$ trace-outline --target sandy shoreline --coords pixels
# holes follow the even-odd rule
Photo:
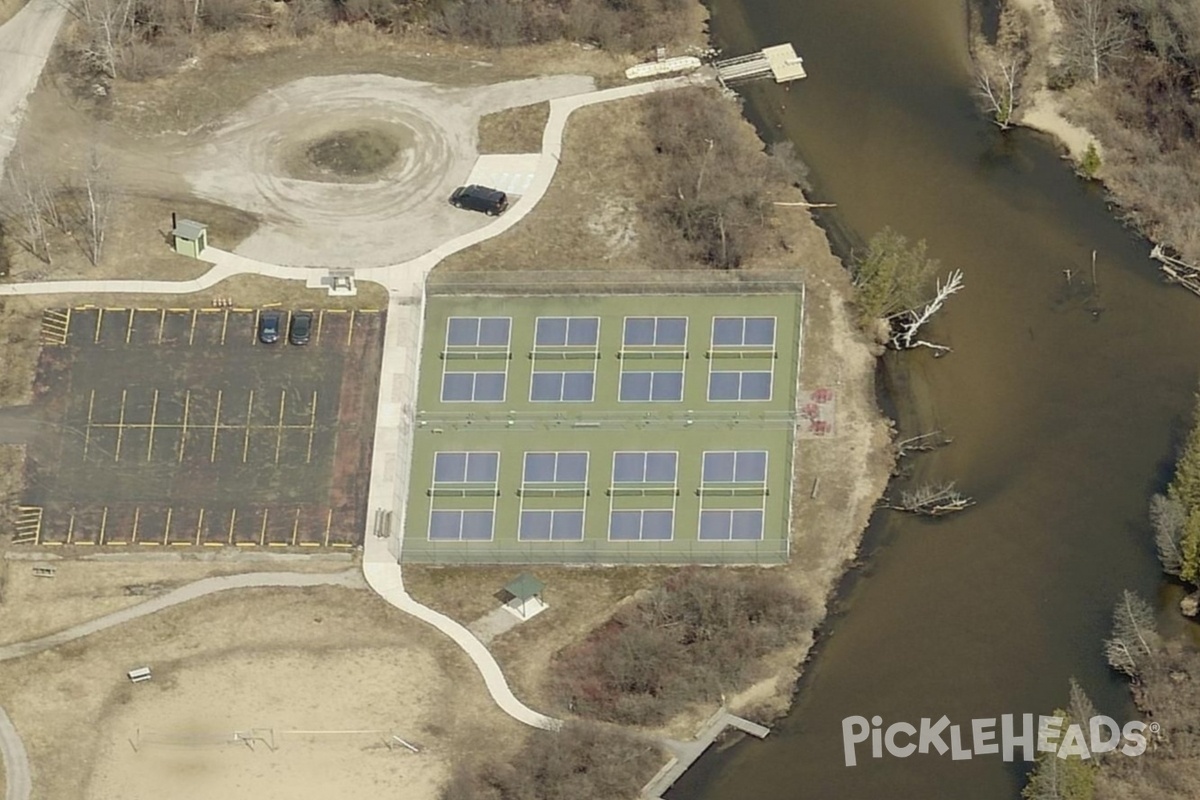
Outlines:
[[[1015,115],[1016,124],[1046,133],[1056,138],[1067,150],[1072,159],[1078,163],[1083,157],[1089,145],[1094,145],[1103,160],[1101,145],[1089,130],[1065,118],[1059,97],[1047,87],[1048,69],[1059,61],[1054,45],[1054,37],[1063,27],[1051,0],[1006,0],[1025,15],[1029,28],[1030,63],[1026,71],[1024,95]]]

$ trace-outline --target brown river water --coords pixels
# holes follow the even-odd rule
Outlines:
[[[1078,678],[1101,711],[1123,721],[1137,718],[1125,685],[1106,668],[1100,648],[1117,594],[1126,587],[1162,599],[1164,593],[1146,524],[1146,499],[1165,482],[1176,443],[1185,431],[1200,364],[1200,298],[1161,284],[1146,243],[1116,222],[1099,188],[1078,180],[1047,138],[1024,130],[1001,134],[980,115],[971,99],[966,6],[955,0],[715,0],[713,32],[728,56],[790,40],[804,58],[810,77],[787,88],[763,83],[744,89],[748,113],[769,140],[789,138],[812,169],[813,199],[838,204],[820,220],[839,249],[859,243],[886,224],[928,242],[932,255],[966,272],[966,290],[952,298],[928,335],[955,348],[940,360],[923,351],[889,358],[881,371],[883,390],[907,433],[941,428],[955,443],[914,460],[915,480],[954,479],[979,505],[960,515],[933,521],[878,514],[863,546],[868,567],[848,577],[789,714],[765,741],[747,741],[705,756],[668,796],[673,800],[917,799],[1010,800],[1019,796],[1027,765],[991,755],[956,761],[935,754],[873,759],[864,743],[856,767],[844,766],[841,723],[847,715],[882,716],[885,724],[946,716],[970,732],[970,719],[1047,712],[1066,703],[1070,675]],[[1164,601],[1163,624],[1179,624]],[[1091,286],[1092,250],[1096,250],[1096,287]],[[1076,272],[1069,288],[1062,270]]]

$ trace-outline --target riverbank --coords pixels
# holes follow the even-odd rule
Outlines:
[[[1078,165],[1092,144],[1100,157],[1087,174],[1102,181],[1123,222],[1191,264],[1200,261],[1200,229],[1193,223],[1200,211],[1200,149],[1192,132],[1195,125],[1194,94],[1185,77],[1200,67],[1200,59],[1193,55],[1200,39],[1182,10],[1167,3],[1150,3],[1137,9],[1129,6],[1108,8],[1102,21],[1111,36],[1098,44],[1084,64],[1070,42],[1082,39],[1082,31],[1072,35],[1052,0],[1004,0],[1028,20],[1029,65],[1025,73],[1016,122],[1056,137]]]
[[[791,798],[804,785],[839,799],[952,797],[1009,800],[1020,795],[1023,771],[997,757],[872,759],[846,769],[840,734],[842,720],[855,713],[889,720],[976,719],[1021,712],[1049,713],[1064,703],[1072,674],[1104,712],[1124,720],[1141,718],[1096,651],[1109,632],[1115,590],[1127,587],[1152,596],[1159,579],[1145,540],[1129,532],[1145,515],[1147,479],[1171,452],[1173,427],[1195,387],[1195,355],[1179,343],[1193,340],[1200,322],[1189,294],[1163,289],[1146,258],[1146,244],[1114,222],[1097,183],[1078,180],[1050,138],[1027,130],[1000,131],[975,104],[963,4],[924,0],[901,4],[870,0],[850,16],[839,3],[753,4],[735,1],[715,4],[716,31],[729,51],[742,51],[758,42],[792,40],[811,67],[812,78],[787,91],[768,85],[751,88],[748,109],[772,135],[791,141],[810,166],[819,199],[837,203],[835,225],[864,235],[887,225],[929,242],[930,254],[966,272],[966,290],[953,298],[929,335],[955,348],[950,357],[889,356],[885,376],[905,431],[919,432],[909,415],[923,411],[928,430],[942,430],[955,443],[913,461],[914,483],[954,480],[979,502],[970,512],[935,521],[890,515],[868,533],[869,565],[845,582],[836,614],[806,670],[792,712],[764,742],[751,741],[702,761],[676,788],[680,799]],[[1098,292],[1090,288],[1092,250],[1097,251]]]
[[[788,205],[766,204],[760,236],[764,243],[759,254],[745,263],[743,270],[788,268],[804,272],[808,300],[805,330],[805,353],[800,374],[801,391],[827,390],[838,410],[828,434],[799,439],[795,448],[793,562],[781,570],[793,584],[807,614],[804,628],[794,631],[795,641],[752,666],[755,683],[729,699],[734,710],[752,710],[757,718],[769,718],[789,708],[794,684],[813,641],[813,629],[823,621],[829,597],[853,558],[875,503],[887,481],[890,469],[889,424],[876,407],[874,383],[875,359],[871,343],[857,328],[849,304],[853,291],[843,265],[831,253],[824,233],[816,226],[807,210],[795,205],[803,196],[790,188],[771,199]],[[583,220],[593,236],[621,245],[626,231],[622,221],[637,217],[633,206],[602,204],[595,198]],[[622,169],[623,187],[635,194],[646,190],[644,166],[619,149],[607,152]],[[756,159],[769,159],[751,126],[740,118],[738,106],[730,101],[723,111],[739,120],[737,143]],[[582,623],[603,623],[585,616],[571,616],[568,604],[555,598],[553,612],[544,618],[568,618],[560,633],[574,623],[579,637]],[[691,708],[669,727],[692,733],[691,720],[697,715],[707,716],[712,708]],[[530,674],[544,677],[555,652],[552,639],[539,643],[543,668]],[[643,251],[625,251],[621,260],[639,266],[660,263]],[[516,686],[523,689],[530,676],[505,662]],[[620,585],[622,570],[596,571],[601,579]],[[495,602],[476,577],[472,591],[490,605]],[[579,159],[572,159],[568,140],[564,171]],[[609,136],[614,128],[597,128]],[[501,641],[496,648],[502,651],[509,645]]]
[[[747,665],[748,685],[725,687],[731,712],[768,722],[789,710],[796,682],[833,593],[851,562],[891,472],[890,423],[876,405],[876,346],[857,328],[850,277],[809,210],[796,204],[805,198],[794,186],[771,187],[762,226],[750,239],[751,246],[739,272],[799,270],[805,283],[803,347],[798,379],[800,397],[824,388],[836,409],[832,430],[821,436],[803,430],[794,445],[791,563],[761,572],[766,579],[782,576],[803,615],[803,628],[788,632],[786,645]],[[578,111],[568,125],[561,168],[542,205],[512,232],[447,259],[435,273],[467,273],[501,264],[520,264],[523,254],[536,251],[552,263],[567,262],[581,275],[613,270],[628,264],[666,264],[672,256],[670,236],[649,213],[630,213],[653,206],[665,186],[662,159],[656,154],[646,121],[654,113],[647,99],[633,99]],[[554,714],[572,714],[554,690],[556,656],[604,626],[623,605],[664,584],[677,569],[612,567],[601,570],[538,566],[537,574],[551,589],[553,611],[489,643],[519,696],[530,704]],[[416,598],[467,625],[491,610],[492,599],[478,586],[505,583],[510,569],[408,566],[405,583]],[[757,131],[743,116],[739,105],[714,94],[711,105],[704,104],[748,171],[766,168],[769,156]],[[649,733],[688,739],[716,707],[713,701],[695,701]],[[687,270],[676,272],[685,284]]]
[[[1082,160],[1090,144],[1094,144],[1103,161],[1103,146],[1088,129],[1067,117],[1060,95],[1049,88],[1049,73],[1062,59],[1055,46],[1056,38],[1061,34],[1062,23],[1052,0],[1006,0],[1023,15],[1027,24],[1030,61],[1026,69],[1023,82],[1023,95],[1015,115],[1016,124],[1049,134],[1060,142],[1076,164]]]

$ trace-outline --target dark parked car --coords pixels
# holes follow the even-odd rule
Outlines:
[[[506,194],[501,191],[477,185],[469,185],[457,188],[452,195],[450,201],[455,207],[484,212],[490,216],[495,216],[504,212],[508,206],[508,199]]]
[[[265,344],[272,344],[278,341],[280,336],[281,320],[282,316],[280,312],[276,311],[265,311],[260,314],[258,329],[258,337],[261,342]]]
[[[302,311],[293,313],[291,320],[289,334],[289,339],[292,345],[303,345],[309,342],[312,328],[313,316],[311,312]]]

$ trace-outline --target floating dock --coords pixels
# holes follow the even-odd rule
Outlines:
[[[784,83],[805,78],[807,74],[803,66],[803,59],[797,55],[791,43],[764,48],[757,53],[716,61],[714,64],[719,78],[723,84],[759,79],[772,76],[776,83]]]

